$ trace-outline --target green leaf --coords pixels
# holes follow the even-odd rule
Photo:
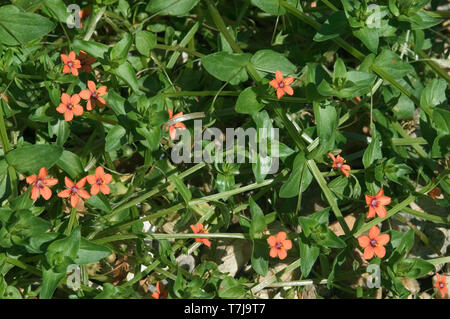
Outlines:
[[[291,198],[296,196],[299,194],[300,186],[300,181],[302,184],[302,191],[305,191],[311,182],[313,177],[311,173],[307,167],[306,159],[304,153],[298,153],[295,158],[292,169],[287,181],[281,186],[279,194],[280,198]]]
[[[85,200],[85,204],[101,210],[105,212],[110,212],[111,210],[110,200],[106,196],[101,193],[96,194],[98,195],[93,195],[88,199]]]
[[[366,149],[363,156],[363,164],[365,168],[367,168],[376,160],[382,158],[382,154],[380,145],[380,141],[379,134],[374,138],[372,138],[372,140],[368,147]]]
[[[64,150],[58,161],[57,160],[56,165],[66,172],[72,179],[77,179],[80,175],[84,173],[84,171],[83,166],[79,157],[75,154],[69,151]]]
[[[265,106],[259,102],[258,97],[256,91],[254,87],[249,87],[245,89],[239,94],[235,107],[235,111],[238,113],[247,114],[253,114],[258,112]]]
[[[248,79],[247,73],[245,69],[246,65],[250,62],[251,56],[252,55],[247,53],[243,54],[235,54],[224,52],[218,52],[202,57],[202,63],[207,72],[218,79],[222,81],[228,81],[230,84],[235,85]]]
[[[313,103],[314,115],[317,126],[317,134],[319,138],[319,146],[314,151],[314,157],[322,156],[323,154],[328,152],[334,148],[337,126],[337,111],[335,107],[330,104],[326,104],[322,106],[315,102]]]
[[[72,48],[78,51],[81,50],[85,51],[88,54],[93,57],[99,58],[103,58],[106,52],[108,52],[109,48],[107,45],[100,43],[92,41],[87,41],[76,39],[72,42]]]
[[[115,125],[108,133],[105,139],[106,140],[105,147],[105,151],[109,152],[118,150],[119,149],[125,144],[126,140],[125,138],[126,132],[125,128],[119,125]]]
[[[296,71],[296,66],[289,61],[283,54],[270,50],[266,49],[257,51],[251,58],[251,62],[256,68],[259,75],[263,77],[267,75],[274,79],[275,70],[280,70],[284,76],[293,75]]]
[[[329,40],[340,36],[347,33],[349,29],[346,16],[344,11],[337,11],[332,14],[321,26],[321,27],[312,40],[319,42]]]
[[[30,175],[33,174],[37,174],[41,167],[45,167],[49,169],[58,161],[62,154],[63,148],[57,145],[39,144],[29,145],[23,146],[11,151],[6,154],[6,161],[18,171],[24,174]]]
[[[371,51],[374,53],[377,53],[379,42],[379,36],[378,32],[375,28],[363,27],[363,28],[353,31],[353,35],[362,41],[365,46]]]
[[[434,265],[422,259],[418,258],[409,258],[402,260],[396,264],[396,273],[398,276],[411,278],[415,279],[424,276],[435,269]]]
[[[139,85],[136,73],[129,62],[127,61],[118,66],[118,67],[112,70],[111,71],[118,76],[127,84],[132,88],[135,93],[140,93]],[[108,96],[109,98],[109,93]]]
[[[174,175],[173,174],[170,178],[170,179],[173,183],[180,194],[183,198],[187,205],[192,198],[192,195],[190,191],[184,183],[178,176]]]
[[[375,58],[374,64],[380,68],[387,70],[390,76],[397,80],[399,80],[404,76],[410,73],[414,73],[414,68],[408,63],[402,61],[398,55],[387,49],[385,49]]]
[[[123,37],[119,42],[115,44],[111,51],[110,56],[111,60],[119,62],[126,60],[128,53],[133,41],[132,37],[128,32],[121,36]]]
[[[264,276],[267,274],[269,261],[269,252],[268,248],[267,241],[263,239],[254,239],[253,242],[253,252],[252,250],[251,260],[252,266],[256,273],[261,274],[259,275]]]
[[[434,107],[446,101],[446,96],[445,92],[447,85],[446,81],[442,79],[434,79],[426,85],[422,92],[420,102],[420,106],[425,109],[429,109]]]
[[[245,289],[242,284],[241,284],[235,279],[231,277],[227,277],[221,281],[218,292],[220,298],[229,299],[238,298],[242,297],[245,293]]]
[[[310,245],[306,243],[304,238],[300,235],[299,240],[300,254],[301,262],[300,266],[301,268],[301,272],[303,277],[307,277],[309,274],[314,264],[318,257],[320,252],[320,248],[319,247]]]
[[[80,241],[80,245],[77,256],[74,262],[79,265],[85,265],[96,262],[112,254],[112,252],[109,248],[92,242],[82,237],[81,237]]]
[[[267,0],[251,0],[251,3],[255,6],[259,8],[263,11],[272,15],[284,15],[286,11],[285,10],[278,2],[279,1]]]
[[[147,57],[151,56],[150,55],[150,51],[157,45],[157,40],[156,36],[152,33],[147,31],[141,31],[137,32],[135,41],[136,43],[136,47],[139,53]]]
[[[172,15],[177,16],[186,14],[196,6],[199,0],[151,0],[148,4],[145,10],[153,14],[164,15]]]
[[[40,38],[50,32],[55,28],[55,24],[48,19],[38,14],[26,12],[22,12],[16,7],[11,5],[8,5],[0,7],[0,42],[7,45],[20,45]]]
[[[265,229],[266,225],[264,215],[261,209],[258,205],[253,199],[254,198],[250,197],[249,200],[250,211],[252,219],[251,218],[250,235],[253,239],[254,234],[262,232]]]
[[[45,268],[42,272],[42,280],[41,289],[39,297],[39,299],[50,299],[53,295],[53,294],[60,282],[65,276],[67,274],[64,272],[58,272],[53,269],[49,268]]]
[[[347,70],[345,65],[342,59],[338,58],[335,63],[334,65],[333,82],[333,83],[337,83],[338,80],[341,79],[345,80],[346,78]]]

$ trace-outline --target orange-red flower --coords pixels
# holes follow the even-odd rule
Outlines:
[[[169,135],[171,139],[174,139],[176,136],[176,129],[186,129],[186,127],[184,123],[179,122],[169,126],[166,126],[166,130],[169,130]],[[170,108],[168,111],[169,115],[169,120],[183,115],[183,112],[180,112],[174,115],[173,116],[173,112]]]
[[[81,21],[80,22],[80,28],[84,27],[83,26],[83,23],[86,18],[91,14],[91,8],[88,8],[84,10],[80,10],[79,12],[79,16]]]
[[[83,90],[79,93],[80,97],[88,101],[86,106],[87,110],[92,110],[92,105],[96,105],[101,108],[105,107],[106,101],[101,96],[106,94],[107,92],[107,88],[106,86],[102,86],[97,89],[96,84],[92,81],[89,80],[87,85],[88,89]]]
[[[85,199],[87,199],[91,196],[87,191],[83,189],[84,186],[86,181],[86,177],[83,178],[75,184],[70,178],[66,177],[65,178],[65,184],[67,188],[67,189],[62,191],[58,193],[58,196],[62,198],[66,198],[70,197],[70,203],[72,207],[76,207],[78,204],[79,200],[79,196]]]
[[[190,227],[194,233],[208,233],[208,232],[201,223],[198,222],[198,223],[194,225],[190,225]],[[209,247],[210,247],[211,243],[210,243],[209,239],[205,238],[195,238],[196,243],[197,242],[200,242],[204,244]]]
[[[78,76],[79,72],[78,71],[81,67],[81,65],[80,60],[76,59],[76,55],[74,51],[71,51],[68,55],[62,54],[60,55],[61,59],[64,64],[63,71],[63,73],[67,73],[71,72],[73,75]]]
[[[448,289],[446,281],[446,277],[445,275],[441,276],[437,273],[436,274],[436,281],[434,285],[440,292],[441,294],[441,296],[443,299],[448,292]]]
[[[81,50],[80,51],[77,57],[78,57],[79,61],[80,61],[81,69],[82,70],[88,73],[92,72],[92,68],[91,65],[96,62],[96,59],[88,55],[85,51]]]
[[[65,121],[70,121],[72,120],[74,115],[79,116],[83,115],[83,109],[81,105],[79,104],[80,100],[81,100],[79,95],[75,94],[71,96],[70,95],[66,93],[62,93],[61,98],[61,102],[62,102],[56,109],[58,112],[64,114]]]
[[[354,100],[358,103],[362,102],[361,101],[361,98],[359,97],[354,97]]]
[[[106,195],[110,193],[110,189],[108,185],[106,185],[112,181],[112,175],[110,174],[105,174],[103,167],[99,166],[100,167],[97,167],[95,171],[95,175],[88,175],[87,178],[88,183],[92,185],[90,191],[91,195],[96,195],[100,191],[104,194]]]
[[[278,70],[277,70],[275,74],[275,79],[269,82],[269,83],[272,87],[276,89],[277,97],[279,100],[286,93],[289,95],[293,95],[293,90],[290,86],[294,80],[294,77],[289,77],[283,78],[282,72]]]
[[[389,241],[391,237],[387,234],[380,234],[380,229],[376,226],[372,226],[369,232],[369,236],[362,236],[358,237],[358,242],[360,246],[365,250],[363,255],[364,259],[368,260],[372,258],[374,254],[380,258],[382,258],[385,256],[386,252],[384,245],[386,245]]]
[[[285,232],[279,232],[276,237],[272,235],[268,237],[267,241],[270,247],[271,247],[270,252],[270,257],[274,258],[278,256],[280,260],[286,259],[287,255],[287,250],[291,249],[292,248],[292,244],[291,240],[286,240],[287,236]]]
[[[432,189],[428,194],[430,197],[434,199],[441,196],[442,193],[439,187],[436,187]]]
[[[333,161],[332,167],[335,168],[339,168],[346,177],[348,178],[350,174],[349,172],[351,168],[350,167],[349,165],[345,164],[345,159],[339,155],[338,154],[336,158],[333,154],[329,153],[328,155]]]
[[[168,296],[168,292],[169,291],[165,290],[164,285],[160,282],[158,281],[156,285],[156,292],[155,290],[152,294],[152,297],[156,299],[166,299]]]
[[[40,195],[46,200],[50,199],[52,195],[52,190],[47,186],[55,186],[59,181],[55,178],[46,178],[48,174],[46,167],[42,167],[39,172],[38,176],[34,175],[29,176],[26,178],[26,182],[33,185],[31,193],[31,199],[36,200]]]
[[[376,213],[380,218],[385,218],[387,212],[385,206],[391,203],[391,198],[387,196],[383,196],[384,190],[380,189],[378,193],[374,196],[369,195],[365,195],[366,203],[369,207],[369,211],[367,217],[368,218],[376,217],[375,216]]]

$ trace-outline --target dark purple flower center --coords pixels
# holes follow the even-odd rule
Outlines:
[[[38,179],[36,182],[36,187],[41,188],[43,188],[44,187],[43,182],[43,180],[42,179]]]
[[[73,106],[71,102],[70,101],[67,105],[67,108],[70,110],[72,110],[72,106]]]
[[[92,92],[91,93],[91,97],[95,99],[97,99],[98,96],[96,92],[94,91]]]
[[[101,185],[102,183],[102,179],[101,178],[97,178],[96,183],[97,185]]]
[[[281,249],[282,245],[282,243],[281,242],[277,242],[275,246],[277,249]]]
[[[279,87],[281,88],[285,88],[283,87],[285,86],[283,81],[280,81],[279,83]]]
[[[71,193],[77,193],[78,192],[78,188],[75,186],[70,188]]]
[[[371,247],[375,247],[379,245],[378,244],[376,240],[375,239],[371,239],[370,242]]]
[[[68,61],[67,65],[71,68],[73,67],[73,62],[72,61]]]
[[[440,281],[439,286],[442,290],[445,286],[446,285],[442,282],[441,283]]]
[[[378,199],[374,198],[373,200],[372,198],[371,205],[373,207],[378,207]]]

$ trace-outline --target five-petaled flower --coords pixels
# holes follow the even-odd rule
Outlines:
[[[78,57],[79,61],[80,61],[81,69],[82,70],[88,73],[92,72],[92,68],[91,65],[96,62],[96,59],[88,55],[85,51],[81,50],[80,51],[77,57]]]
[[[29,176],[26,178],[26,182],[33,185],[31,193],[31,200],[35,200],[39,197],[40,193],[44,199],[47,200],[51,198],[52,192],[48,186],[55,186],[59,181],[55,178],[46,178],[48,174],[46,167],[42,167],[39,172],[38,176],[34,175]]]
[[[108,185],[106,185],[112,181],[112,175],[110,174],[105,174],[104,170],[102,166],[98,166],[95,171],[95,175],[88,175],[87,178],[88,183],[92,185],[90,191],[91,195],[96,195],[100,191],[104,194],[106,195],[110,193],[110,189]]]
[[[70,197],[70,203],[72,207],[76,207],[78,204],[79,200],[79,196],[85,199],[87,199],[91,196],[87,191],[83,189],[84,186],[86,181],[86,177],[83,178],[75,184],[70,178],[66,177],[65,178],[65,184],[67,188],[67,189],[62,191],[58,193],[58,196],[62,198],[66,198]]]
[[[437,272],[436,275],[436,281],[434,285],[440,292],[441,294],[441,298],[444,298],[447,293],[448,293],[448,289],[446,281],[446,276],[444,275],[440,276]]]
[[[152,293],[152,297],[156,299],[166,299],[168,296],[168,291],[167,291],[162,283],[158,281],[156,285],[156,290]]]
[[[79,95],[75,94],[71,96],[70,95],[66,93],[62,93],[61,98],[61,102],[62,102],[56,109],[58,112],[64,114],[65,121],[70,121],[72,120],[74,115],[79,116],[83,114],[83,108],[79,103],[81,99]]]
[[[201,233],[208,233],[208,232],[201,223],[197,222],[198,223],[194,225],[190,225],[190,227],[194,233],[198,234]],[[209,247],[210,247],[211,243],[210,243],[209,239],[205,238],[195,238],[196,243],[197,242],[200,242],[204,244]]]
[[[270,81],[269,83],[272,87],[276,89],[277,98],[279,99],[286,93],[289,95],[293,95],[293,90],[290,86],[294,80],[294,77],[289,77],[283,78],[283,75],[281,71],[277,70],[275,74],[275,79]]]
[[[380,218],[385,218],[387,212],[385,206],[391,203],[391,198],[387,196],[383,196],[384,190],[380,189],[378,193],[374,196],[369,195],[365,195],[366,203],[369,207],[369,211],[367,217],[368,218],[370,218],[375,217],[375,213],[376,215],[377,213]]]
[[[174,139],[176,136],[176,129],[186,129],[186,127],[184,123],[179,122],[166,127],[166,130],[169,130],[169,135],[171,139]],[[174,115],[173,116],[173,112],[170,108],[168,111],[169,115],[169,120],[183,115],[183,112],[180,112]]]
[[[81,68],[81,64],[80,60],[76,59],[76,53],[72,50],[68,55],[62,54],[60,55],[61,59],[64,64],[63,71],[63,73],[67,73],[71,72],[73,75],[78,76],[79,72],[77,70]]]
[[[267,241],[270,247],[271,247],[270,252],[270,257],[274,258],[278,256],[280,260],[286,259],[287,255],[287,250],[291,249],[292,248],[292,244],[291,240],[286,240],[287,234],[284,232],[279,232],[276,237],[272,235],[268,237]]]
[[[346,177],[348,178],[350,174],[349,172],[351,168],[350,167],[349,165],[345,164],[345,159],[339,155],[338,154],[336,158],[333,154],[329,153],[328,155],[333,161],[332,167],[335,168],[339,168]]]
[[[363,255],[364,259],[368,260],[372,258],[374,254],[380,258],[382,258],[385,256],[386,252],[384,245],[386,245],[389,241],[391,237],[387,234],[380,234],[380,229],[376,226],[372,226],[369,232],[369,236],[362,236],[358,237],[358,242],[360,246],[365,250]]]
[[[87,84],[88,88],[88,89],[83,90],[79,93],[80,97],[87,101],[86,108],[88,110],[92,110],[93,105],[96,105],[101,108],[105,107],[106,101],[101,96],[106,94],[107,92],[107,88],[106,86],[102,86],[97,89],[96,84],[92,81],[89,80]]]

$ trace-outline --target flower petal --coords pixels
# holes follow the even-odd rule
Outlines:
[[[368,213],[367,218],[372,218],[374,217],[376,212],[374,207],[370,206],[369,205],[369,209]]]
[[[33,186],[31,192],[31,196],[30,196],[32,200],[36,200],[39,196],[39,188],[35,186]]]
[[[292,247],[292,241],[290,240],[284,240],[283,243],[283,247],[287,250],[291,249]]]
[[[382,205],[389,205],[391,202],[391,198],[387,196],[383,196],[379,198],[379,203]]]
[[[282,260],[286,258],[287,256],[287,251],[285,249],[281,248],[282,249],[278,249],[278,256],[280,260]]]
[[[93,184],[97,183],[96,182],[96,176],[94,175],[88,175],[87,177],[86,175],[87,182],[92,185]]]
[[[76,187],[80,189],[84,187],[86,182],[86,177],[85,177],[81,179],[76,183]]]
[[[370,242],[370,238],[367,236],[361,236],[359,237],[358,238],[358,242],[362,249],[363,248],[367,248],[365,247],[369,246]]]
[[[65,114],[64,112],[64,117],[65,121],[69,122],[70,121],[73,119],[73,112],[69,110],[66,110]]]
[[[98,88],[97,91],[97,95],[101,95],[99,96],[106,94],[108,92],[107,87],[108,86],[102,86]]]
[[[70,201],[70,203],[73,208],[77,206],[79,201],[78,195],[75,193],[74,192],[71,196]]]
[[[103,179],[104,183],[108,184],[108,183],[112,182],[112,175],[110,174],[105,174],[103,177]]]
[[[65,177],[65,184],[67,188],[71,188],[75,186],[74,182],[69,178],[67,177]]]
[[[288,86],[293,83],[295,78],[293,77],[286,77],[283,81],[284,85],[287,86]]]
[[[293,95],[294,91],[293,91],[292,87],[288,86],[286,86],[285,85],[284,90],[288,95]]]
[[[108,195],[110,192],[110,190],[109,186],[105,185],[107,184],[104,184],[100,185],[100,190],[103,194]]]
[[[287,235],[285,232],[279,232],[276,237],[277,241],[280,242],[284,241],[286,239]]]
[[[45,200],[49,200],[50,199],[52,195],[52,190],[51,192],[50,188],[44,186],[44,187],[41,188],[40,191],[41,194]]]
[[[374,249],[370,246],[369,246],[364,249],[364,251],[363,258],[367,260],[369,260],[373,257],[374,253]]]
[[[68,60],[69,60],[67,55],[63,54],[60,54],[61,59],[64,64],[67,64]]]
[[[374,197],[369,195],[365,195],[366,204],[369,205],[370,205],[372,201],[374,198]]]
[[[74,94],[72,95],[70,100],[71,100],[72,105],[76,105],[79,104],[79,103],[81,99],[79,95],[80,94]]]
[[[26,179],[26,182],[29,184],[35,183],[37,179],[37,176],[35,175],[30,175],[32,176],[28,176]]]
[[[61,102],[66,105],[71,101],[71,99],[70,95],[66,93],[62,93],[61,96]]]
[[[280,99],[284,96],[285,92],[282,88],[278,88],[276,94],[277,94],[277,98]]]
[[[95,183],[93,184],[92,185],[90,191],[91,195],[97,195],[100,189],[99,185]]]
[[[95,176],[98,178],[103,178],[104,174],[105,176],[104,169],[102,166],[98,166],[95,171]]]
[[[381,246],[376,246],[374,249],[374,251],[377,256],[377,257],[382,258],[385,256],[386,252],[386,251],[385,247],[380,245]]]
[[[38,177],[40,179],[44,179],[48,174],[47,169],[44,167],[42,167],[39,172]]]
[[[58,184],[58,179],[54,178],[47,178],[43,181],[44,185],[49,186],[53,186],[57,184]]]
[[[376,195],[374,196],[377,198],[381,198],[379,197],[383,196],[384,191],[381,187],[380,189]]]
[[[272,235],[268,237],[267,240],[267,241],[269,245],[270,246],[272,247],[276,245],[277,240],[275,236]]]
[[[81,116],[82,115],[84,111],[82,106],[78,104],[76,104],[73,108],[73,114],[77,116]]]
[[[381,205],[381,206],[375,208],[376,212],[380,218],[385,218],[387,213],[386,209],[385,207]]]
[[[89,100],[91,96],[91,92],[89,90],[85,89],[86,90],[82,90],[79,94],[80,97],[85,100]]]
[[[96,92],[97,90],[95,82],[94,82],[90,80],[87,83],[87,85],[90,91],[92,92]]]
[[[89,199],[91,196],[85,189],[82,189],[78,190],[78,195],[83,198],[85,199]]]
[[[278,254],[278,249],[276,247],[272,247],[270,250],[270,254],[269,252],[270,257],[275,258]]]
[[[390,238],[391,237],[387,234],[383,234],[379,235],[376,239],[377,243],[381,245],[385,245],[389,242]]]
[[[375,226],[372,226],[369,232],[369,237],[370,239],[374,239],[380,234],[380,230],[379,227]]]
[[[277,89],[279,86],[278,82],[276,80],[272,80],[268,83],[274,88]]]
[[[70,196],[71,195],[71,191],[69,189],[65,189],[67,190],[64,190],[58,193],[57,196],[62,198],[66,198]]]
[[[283,75],[281,71],[280,70],[276,70],[275,77],[276,81],[279,82],[283,81]]]

